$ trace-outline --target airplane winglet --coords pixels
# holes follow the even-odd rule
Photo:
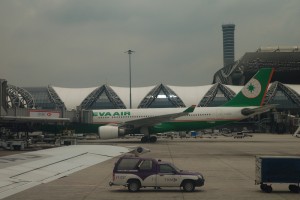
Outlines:
[[[186,113],[190,113],[193,112],[196,106],[197,105],[193,105],[187,108],[187,109],[182,112]]]

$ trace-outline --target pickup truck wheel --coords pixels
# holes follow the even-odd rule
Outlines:
[[[266,184],[262,184],[261,183],[260,188],[262,191],[266,190],[267,185]]]
[[[299,193],[300,189],[297,185],[289,185],[289,190],[294,193]]]
[[[262,185],[260,186],[262,191],[263,191],[267,193],[271,193],[272,192],[272,188],[271,185],[264,184],[260,184]]]
[[[189,192],[190,192],[194,191],[195,187],[195,183],[194,185],[193,181],[187,180],[188,181],[184,181],[182,186],[183,186],[184,191]]]
[[[139,191],[139,190],[141,186],[140,187],[140,182],[136,180],[132,180],[128,182],[128,190],[131,192],[135,192]]]

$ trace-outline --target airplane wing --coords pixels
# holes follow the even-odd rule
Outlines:
[[[267,111],[271,109],[276,107],[278,105],[274,104],[268,104],[270,105],[265,105],[260,107],[254,108],[246,108],[242,109],[241,113],[246,116],[259,114]]]
[[[136,127],[134,128],[145,126],[149,126],[157,124],[163,122],[169,121],[182,116],[188,115],[188,114],[193,112],[196,106],[194,105],[193,105],[189,107],[182,112],[169,114],[162,115],[151,117],[144,118],[140,119],[133,120],[125,122],[126,123],[122,125],[130,125]]]
[[[73,173],[88,167],[105,161],[112,158],[131,151],[132,149],[124,147],[120,147],[107,145],[75,145],[73,146],[67,146],[43,150],[18,154],[8,156],[0,157],[0,199],[4,198],[43,183],[46,183]]]
[[[68,118],[54,118],[38,117],[33,117],[17,116],[0,116],[0,121],[5,122],[37,122],[70,122],[70,119]]]

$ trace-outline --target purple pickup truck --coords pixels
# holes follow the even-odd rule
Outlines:
[[[129,191],[134,192],[139,191],[143,187],[153,187],[156,189],[164,187],[176,187],[183,188],[184,191],[189,192],[194,191],[196,186],[200,187],[204,185],[205,180],[202,174],[197,172],[193,172],[180,170],[175,166],[171,163],[158,160],[151,158],[145,158],[129,156],[122,156],[116,163],[113,172],[113,180],[109,184],[110,186],[115,185],[122,185],[128,188]]]

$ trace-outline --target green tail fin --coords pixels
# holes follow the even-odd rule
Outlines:
[[[253,106],[261,106],[263,102],[270,82],[274,71],[274,69],[270,68],[263,68],[258,71],[242,89],[233,99],[223,105],[223,106],[228,107],[234,107]]]

